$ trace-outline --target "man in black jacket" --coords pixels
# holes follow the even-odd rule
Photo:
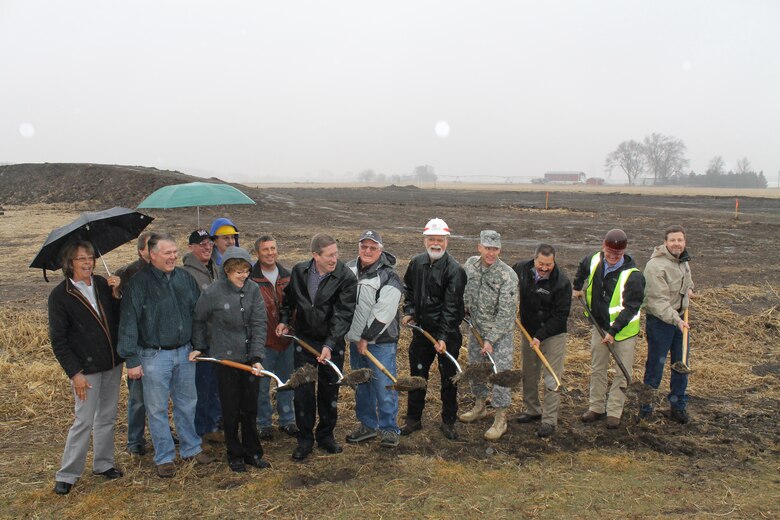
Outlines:
[[[423,233],[426,252],[412,258],[404,276],[405,291],[402,324],[408,324],[414,322],[432,335],[437,341],[436,347],[415,329],[409,348],[409,360],[411,375],[428,379],[430,367],[437,353],[441,354],[446,351],[457,359],[462,341],[462,336],[459,328],[464,316],[464,304],[463,295],[467,279],[465,272],[458,262],[446,252],[450,230],[442,219],[434,218],[427,223]],[[441,377],[442,420],[441,431],[449,439],[457,439],[457,433],[454,426],[457,416],[457,385],[451,381],[456,371],[451,361],[439,355],[439,370]],[[421,420],[425,403],[426,389],[409,391],[406,423],[401,429],[401,435],[408,435],[422,428]]]
[[[280,336],[289,332],[288,324],[294,326],[297,336],[322,352],[317,359],[299,345],[295,351],[295,368],[318,362],[318,381],[316,397],[314,383],[302,385],[295,389],[294,403],[298,432],[298,445],[291,456],[296,460],[304,460],[311,453],[315,439],[320,447],[330,453],[340,453],[342,449],[335,439],[333,434],[337,419],[337,403],[339,386],[331,384],[337,380],[332,370],[324,364],[329,359],[341,369],[343,365],[345,348],[344,337],[349,329],[355,309],[357,280],[352,272],[338,258],[338,246],[333,238],[324,234],[317,234],[312,238],[311,247],[313,259],[299,263],[292,269],[290,281],[284,291],[284,297],[276,332]],[[317,412],[320,418],[315,433],[314,429]]]
[[[612,229],[605,236],[601,251],[585,257],[580,263],[573,284],[573,297],[584,296],[593,317],[606,334],[603,340],[594,326],[591,341],[591,370],[589,408],[580,418],[587,423],[606,418],[606,428],[614,429],[619,427],[626,396],[627,380],[621,371],[617,371],[607,395],[607,371],[611,360],[607,344],[612,345],[614,352],[630,372],[633,362],[636,337],[640,329],[640,310],[644,296],[645,280],[631,256],[625,254],[627,239],[625,232],[619,229]]]
[[[571,284],[565,273],[556,266],[554,246],[541,243],[536,249],[534,259],[524,262],[518,262],[513,268],[518,275],[520,296],[520,319],[523,326],[532,338],[534,346],[543,353],[559,380],[563,377],[567,329],[567,322],[571,307]],[[552,375],[545,372],[544,408],[540,405],[538,384],[542,367],[541,360],[532,349],[527,338],[523,334],[521,344],[523,375],[523,400],[526,410],[516,419],[521,423],[542,421],[536,436],[549,437],[555,432],[561,395],[555,390],[557,383]]]

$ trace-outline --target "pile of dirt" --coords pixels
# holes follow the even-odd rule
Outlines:
[[[88,202],[102,206],[115,206],[136,207],[147,195],[164,186],[206,180],[176,171],[161,170],[152,167],[88,164],[46,163],[42,164],[20,164],[0,166],[0,203],[12,205],[43,203],[73,203]],[[224,183],[220,179],[212,178],[209,182]],[[242,187],[242,191],[248,191]]]

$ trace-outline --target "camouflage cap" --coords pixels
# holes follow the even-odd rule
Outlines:
[[[496,231],[492,230],[483,230],[480,234],[480,244],[486,247],[490,247],[501,248],[500,234]]]

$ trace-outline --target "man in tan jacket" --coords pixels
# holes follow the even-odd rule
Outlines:
[[[681,317],[689,303],[689,298],[693,291],[693,285],[689,263],[690,258],[686,249],[686,237],[684,227],[677,225],[672,225],[666,229],[664,243],[656,247],[644,270],[646,282],[644,305],[646,309],[646,331],[648,346],[648,355],[645,367],[644,384],[657,391],[662,378],[667,353],[671,352],[671,365],[682,360],[683,352],[682,340],[684,331],[689,328],[689,324]],[[688,378],[688,374],[672,370],[670,381],[670,392],[667,397],[671,408],[670,419],[682,424],[689,423],[689,418],[686,409],[688,398],[686,393]],[[650,416],[653,410],[652,404],[646,402],[641,404],[639,418],[644,419]]]

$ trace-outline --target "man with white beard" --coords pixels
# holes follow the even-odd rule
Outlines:
[[[428,378],[430,367],[437,355],[447,351],[457,359],[462,341],[462,336],[459,328],[464,316],[464,289],[467,281],[465,272],[458,262],[446,252],[450,230],[442,219],[434,218],[427,223],[423,232],[426,252],[412,258],[404,277],[405,292],[402,324],[415,323],[432,335],[437,341],[436,347],[416,329],[409,347],[409,360],[411,375]],[[445,437],[452,440],[457,438],[455,423],[457,416],[457,385],[450,380],[457,373],[453,363],[444,356],[439,355],[439,369],[441,380],[442,422],[440,429]],[[406,423],[401,429],[401,435],[408,435],[422,428],[422,414],[425,403],[426,389],[409,391]]]

